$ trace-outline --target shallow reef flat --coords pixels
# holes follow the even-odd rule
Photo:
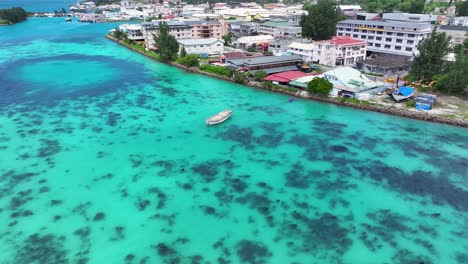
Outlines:
[[[51,19],[32,19],[18,26],[17,30],[40,27],[58,30],[57,36],[48,36],[45,30],[31,37],[17,33],[18,46],[11,45],[15,37],[0,41],[0,53],[12,54],[0,64],[1,97],[0,102],[0,244],[1,263],[246,263],[467,263],[468,259],[468,186],[465,173],[468,163],[468,129],[412,120],[302,100],[289,103],[288,97],[188,73],[137,55],[101,37],[116,25],[70,25]],[[204,124],[205,118],[224,109],[234,109],[234,115],[221,125],[209,127]],[[50,55],[45,51],[48,44],[54,47]]]

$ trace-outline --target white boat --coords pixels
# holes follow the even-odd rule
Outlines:
[[[233,111],[231,110],[225,110],[217,114],[206,119],[206,124],[209,125],[215,125],[223,122],[229,118],[232,114]]]

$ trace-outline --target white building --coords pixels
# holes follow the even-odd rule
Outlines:
[[[312,62],[313,58],[313,54],[314,44],[312,43],[304,43],[294,42],[289,45],[288,53],[289,52],[299,55],[301,56],[304,62],[308,63]]]
[[[136,41],[142,41],[144,40],[144,36],[142,32],[142,29],[141,24],[131,24],[126,26],[126,30],[128,38],[128,39]]]
[[[386,83],[380,82],[372,81],[359,71],[353,68],[346,66],[340,66],[324,73],[324,77],[333,84],[334,87],[330,94],[333,96],[343,96],[356,97],[358,98],[384,91],[387,87]]]
[[[385,21],[394,21],[405,22],[422,23],[426,23],[428,24],[435,23],[437,19],[437,15],[423,14],[415,14],[399,12],[395,12],[397,13],[383,13],[382,19]]]
[[[301,27],[295,25],[289,22],[285,21],[269,21],[259,25],[258,33],[267,35],[271,35],[275,37],[288,37],[297,38],[301,36],[301,31],[302,31]]]
[[[189,54],[211,54],[215,53],[218,54],[222,52],[224,47],[224,41],[214,38],[209,38],[207,39],[181,39],[177,40],[180,46],[180,49],[185,48],[186,52]]]
[[[453,18],[453,20],[452,24],[456,26],[468,26],[468,16],[464,16],[466,17],[457,17]]]
[[[192,26],[189,25],[183,22],[177,21],[166,21],[169,28],[169,33],[177,39],[190,38],[192,37]],[[148,49],[154,49],[154,36],[159,34],[159,21],[155,21],[151,22],[143,22],[141,25],[142,29],[142,33],[144,37],[145,42]]]
[[[257,36],[249,36],[238,38],[236,42],[236,46],[239,48],[247,48],[253,45],[253,44],[257,45],[258,44],[268,43],[274,40],[274,37],[270,35],[259,35]]]
[[[368,43],[367,50],[372,52],[390,55],[409,56],[413,56],[413,53],[418,54],[416,47],[419,42],[431,33],[432,30],[431,25],[423,23],[395,22],[351,20],[346,20],[337,22],[337,36],[350,36],[354,38],[360,39]]]
[[[366,56],[366,52],[367,42],[359,39],[354,39],[348,36],[336,36],[329,40],[315,42],[313,53],[313,61],[320,64],[333,66],[338,65],[343,65],[354,66],[358,62],[364,60]]]

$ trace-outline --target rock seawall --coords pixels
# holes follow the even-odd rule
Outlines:
[[[354,103],[349,101],[341,100],[338,98],[323,97],[315,95],[310,95],[307,99],[349,107],[357,108],[358,109],[389,114],[402,117],[452,125],[463,127],[468,127],[468,119],[462,119],[450,118],[442,116],[430,114],[426,112],[419,112],[387,106],[379,105],[369,105]],[[172,62],[164,62],[160,61],[146,53],[132,47],[118,40],[111,36],[106,35],[107,38],[130,49],[154,60],[174,66],[185,70],[189,72],[201,74],[227,81],[234,82],[232,78],[217,75],[212,73],[201,71],[200,69],[186,66]],[[300,97],[298,92],[294,92],[278,89],[267,88],[262,85],[262,83],[250,81],[244,85],[274,92],[286,94],[293,96]]]

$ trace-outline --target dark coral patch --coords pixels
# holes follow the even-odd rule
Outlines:
[[[42,263],[52,263],[57,264],[68,263],[69,261],[67,258],[67,252],[64,247],[63,244],[65,237],[58,237],[51,234],[41,235],[37,234],[33,234],[26,239],[16,253],[14,263],[19,264]]]
[[[272,254],[270,250],[262,243],[257,241],[247,240],[242,240],[236,244],[236,249],[237,255],[242,263],[256,264],[269,263],[269,259],[271,258]]]

